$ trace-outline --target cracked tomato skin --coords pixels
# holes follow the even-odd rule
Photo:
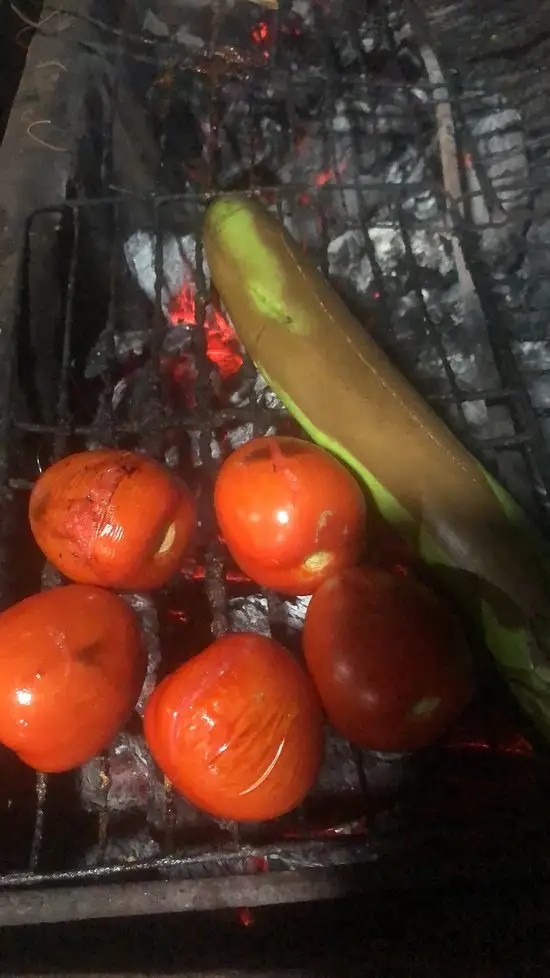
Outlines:
[[[0,742],[15,751],[24,762],[39,771],[48,772],[66,771],[87,761],[107,746],[128,720],[141,691],[147,664],[136,615],[122,599],[103,589],[80,585],[68,585],[31,596],[0,614]]]
[[[236,563],[245,574],[260,585],[292,595],[313,593],[328,577],[359,560],[364,544],[366,517],[365,498],[356,480],[339,461],[319,447],[300,439],[282,435],[251,440],[231,454],[221,467],[215,486],[215,509],[222,536]]]
[[[147,702],[144,718],[145,735],[156,762],[177,790],[195,806],[216,817],[241,821],[270,819],[290,811],[300,803],[316,781],[323,750],[323,724],[321,710],[310,678],[282,646],[268,638],[250,633],[228,635],[220,638],[163,680]]]
[[[77,582],[128,590],[145,590],[161,587],[181,565],[196,526],[196,508],[191,492],[177,476],[152,459],[139,453],[117,450],[98,450],[74,454],[62,459],[45,470],[36,483],[30,496],[29,511],[30,524],[36,542],[50,562],[68,578]]]
[[[359,567],[346,570],[327,581],[312,597],[307,610],[303,632],[303,648],[306,662],[329,720],[336,730],[361,747],[381,751],[403,751],[422,747],[436,740],[459,715],[473,695],[470,661],[464,638],[455,617],[433,592],[411,577],[395,575],[377,568]]]

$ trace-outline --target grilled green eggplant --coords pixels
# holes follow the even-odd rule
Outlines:
[[[549,589],[542,543],[516,503],[481,466],[398,371],[362,325],[351,315],[344,303],[281,224],[257,202],[237,195],[215,198],[206,214],[204,244],[213,280],[244,347],[270,386],[312,439],[349,465],[366,487],[383,517],[398,530],[422,561],[437,570],[463,603],[465,599],[482,625],[485,641],[516,697],[542,730],[550,737],[550,625]]]

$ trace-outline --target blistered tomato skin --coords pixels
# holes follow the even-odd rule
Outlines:
[[[271,819],[294,809],[311,789],[317,777],[323,750],[322,714],[311,681],[286,650],[271,639],[252,634],[233,634],[219,639],[166,678],[157,688],[147,703],[144,719],[145,735],[155,760],[177,790],[195,806],[217,817],[241,821]]]
[[[298,438],[275,436],[251,440],[229,456],[222,466],[215,487],[215,508],[222,536],[237,565],[255,582],[288,594],[310,594],[329,576],[358,561],[364,546],[366,519],[366,506],[363,494],[356,480],[339,461],[319,447]]]
[[[127,721],[140,694],[146,671],[146,656],[141,640],[138,622],[133,612],[122,599],[100,588],[78,585],[69,585],[35,595],[15,605],[0,615],[0,742],[15,751],[25,763],[42,772],[65,771],[84,763],[106,747]]]
[[[47,558],[68,578],[79,583],[94,584],[120,589],[143,590],[161,587],[180,566],[189,547],[196,524],[195,501],[185,484],[160,464],[142,454],[115,450],[98,450],[71,455],[55,463],[42,474],[31,492],[29,511],[31,528],[36,541]]]
[[[313,596],[307,609],[303,632],[303,648],[306,662],[329,720],[339,732],[363,748],[382,751],[412,750],[430,744],[443,734],[472,698],[473,688],[470,660],[463,636],[454,615],[432,592],[411,577],[402,577],[377,568],[358,567],[347,570],[327,581]]]

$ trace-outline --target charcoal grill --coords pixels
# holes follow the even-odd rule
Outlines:
[[[363,321],[374,318],[376,338],[486,466],[510,488],[541,526],[548,531],[550,379],[547,270],[550,212],[545,186],[549,155],[542,113],[548,110],[547,38],[527,29],[522,9],[513,3],[481,29],[479,7],[373,5],[280,4],[276,11],[245,3],[229,12],[220,6],[193,14],[193,29],[204,31],[205,44],[165,38],[143,29],[145,11],[137,2],[116,17],[99,3],[89,8],[78,71],[78,144],[63,201],[33,212],[26,222],[11,346],[3,364],[0,460],[2,494],[0,589],[3,606],[59,581],[32,547],[25,516],[29,490],[42,467],[67,453],[100,444],[139,448],[180,467],[199,495],[202,533],[195,559],[162,594],[133,596],[151,653],[149,683],[230,626],[268,630],[294,649],[303,608],[241,581],[217,538],[209,498],[222,454],[250,435],[288,429],[290,421],[234,345],[229,327],[210,290],[200,239],[204,211],[213,192],[239,190],[260,196],[302,241]],[[491,699],[444,744],[415,758],[368,755],[332,737],[319,786],[298,812],[268,825],[221,824],[189,809],[164,783],[141,742],[138,716],[110,750],[79,773],[37,778],[6,754],[0,755],[5,789],[0,804],[0,924],[13,924],[283,903],[438,885],[451,880],[546,876],[547,765],[544,751],[497,683]],[[520,60],[527,45],[529,69]]]

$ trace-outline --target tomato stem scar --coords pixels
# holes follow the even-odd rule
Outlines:
[[[174,542],[176,534],[176,528],[175,523],[171,523],[167,528],[164,538],[160,546],[157,551],[157,555],[162,555],[170,550]]]
[[[320,551],[310,555],[304,560],[302,565],[304,569],[311,572],[315,572],[321,570],[329,564],[333,557],[333,553],[326,551]]]

